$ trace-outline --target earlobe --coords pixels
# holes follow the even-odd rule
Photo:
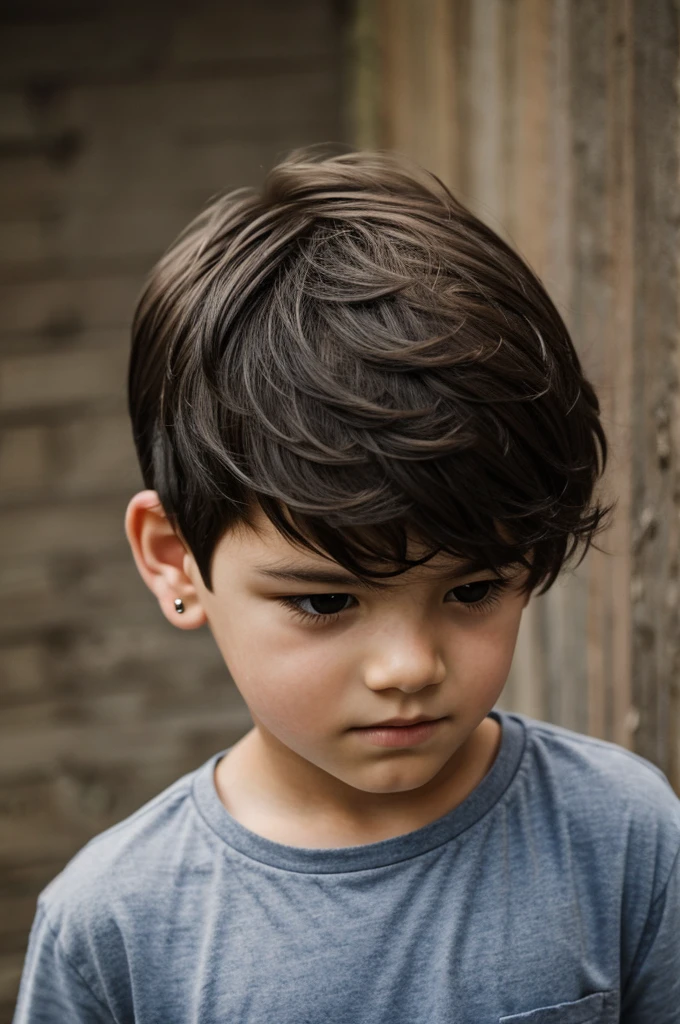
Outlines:
[[[146,490],[135,494],[128,504],[125,516],[125,531],[138,570],[146,585],[157,598],[163,614],[174,625],[182,629],[195,629],[205,624],[207,619],[192,579],[186,572],[186,560],[189,556],[184,544],[174,530],[165,513],[156,491]],[[179,612],[178,599],[183,610]]]

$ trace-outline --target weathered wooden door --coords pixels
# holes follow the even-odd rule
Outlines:
[[[659,765],[680,793],[680,428],[678,308],[680,102],[678,97],[679,41],[677,6],[669,0],[605,0],[357,0],[352,51],[354,89],[350,100],[357,145],[391,148],[406,153],[439,175],[472,209],[518,249],[543,280],[568,325],[586,372],[598,391],[611,451],[600,494],[618,503],[610,528],[599,536],[581,566],[561,578],[545,596],[533,599],[524,615],[512,671],[500,705],[622,744]]]

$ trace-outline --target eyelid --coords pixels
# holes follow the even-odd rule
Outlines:
[[[304,621],[321,626],[335,622],[347,614],[354,606],[332,613],[310,613],[301,607],[301,602],[311,598],[327,596],[348,596],[356,601],[356,597],[348,591],[338,590],[298,595],[279,596],[275,599],[281,604],[288,607],[294,615]],[[453,603],[468,609],[466,615],[488,610],[499,602],[502,594],[508,590],[511,585],[511,581],[500,576],[478,580],[470,580],[447,587],[447,593],[460,587],[477,583],[488,583],[492,589],[483,601],[468,604],[457,600]]]

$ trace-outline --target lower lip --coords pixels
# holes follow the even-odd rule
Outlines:
[[[420,723],[410,726],[387,726],[368,728],[358,728],[354,730],[372,744],[385,747],[407,747],[416,745],[423,742],[432,736],[443,719]]]

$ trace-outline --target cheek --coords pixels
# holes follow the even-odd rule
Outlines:
[[[451,665],[455,666],[455,675],[458,682],[471,692],[484,699],[487,693],[492,693],[497,687],[505,684],[512,662],[521,616],[509,608],[507,613],[494,620],[490,620],[476,628],[469,628],[457,635],[455,647],[451,650]]]
[[[339,710],[342,706],[341,685],[336,685],[327,670],[314,671],[312,666],[299,666],[288,674],[282,666],[276,673],[253,679],[253,685],[247,700],[250,710],[271,732],[284,740],[313,735],[315,731],[337,719]]]
[[[341,697],[345,680],[353,678],[351,668],[344,663],[342,650],[335,649],[331,641],[313,636],[305,637],[302,632],[275,629],[270,623],[268,630],[255,630],[251,636],[243,631],[222,649],[237,687],[253,714],[274,731],[277,725],[286,730],[303,732],[329,717]]]

